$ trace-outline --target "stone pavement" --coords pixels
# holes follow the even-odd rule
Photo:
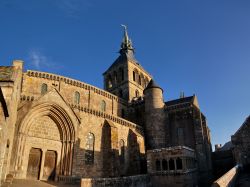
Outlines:
[[[12,184],[11,185],[7,185],[7,184],[2,185],[2,187],[80,187],[80,184],[73,184],[75,185],[70,184],[66,184],[58,183],[50,181],[41,181],[35,180],[19,179],[14,179]]]

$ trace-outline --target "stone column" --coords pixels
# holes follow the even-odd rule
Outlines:
[[[42,149],[42,153],[41,164],[40,169],[39,180],[42,180],[44,168],[45,156],[45,155],[47,151],[47,149]]]
[[[73,146],[74,142],[72,141],[70,141],[70,148],[69,161],[69,175],[72,175],[72,167],[73,153]]]

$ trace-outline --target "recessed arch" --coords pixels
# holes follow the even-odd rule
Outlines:
[[[46,102],[44,103],[40,103],[31,108],[31,110],[26,114],[24,118],[19,125],[19,129],[18,134],[19,134],[18,147],[17,153],[20,157],[16,164],[17,167],[22,164],[26,160],[24,150],[26,150],[28,145],[27,142],[30,142],[29,135],[29,130],[32,124],[36,124],[36,120],[44,117],[48,117],[54,122],[58,129],[60,134],[60,140],[57,142],[61,142],[59,147],[60,153],[60,157],[58,163],[59,163],[58,170],[57,174],[62,175],[71,175],[72,170],[73,150],[73,146],[76,139],[76,122],[73,115],[67,112],[64,108],[60,106],[56,103],[50,102]]]

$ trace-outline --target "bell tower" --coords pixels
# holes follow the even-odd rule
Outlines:
[[[133,47],[132,42],[128,35],[127,27],[124,25],[121,26],[124,28],[124,33],[121,45],[119,52],[120,54],[118,58],[114,62],[103,74],[104,80],[104,89],[130,102],[131,101],[139,98],[143,96],[143,90],[145,89],[152,77],[145,69],[139,64],[134,55],[135,51]]]

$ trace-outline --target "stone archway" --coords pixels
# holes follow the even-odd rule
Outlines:
[[[52,103],[45,103],[34,106],[30,111],[25,117],[20,126],[18,134],[18,148],[17,153],[18,157],[16,161],[16,168],[21,168],[21,174],[20,178],[26,178],[29,174],[29,155],[32,149],[41,149],[41,160],[38,179],[48,180],[51,179],[55,179],[56,176],[61,175],[68,176],[72,174],[72,167],[73,147],[75,140],[75,127],[70,116],[63,108],[56,104]]]

